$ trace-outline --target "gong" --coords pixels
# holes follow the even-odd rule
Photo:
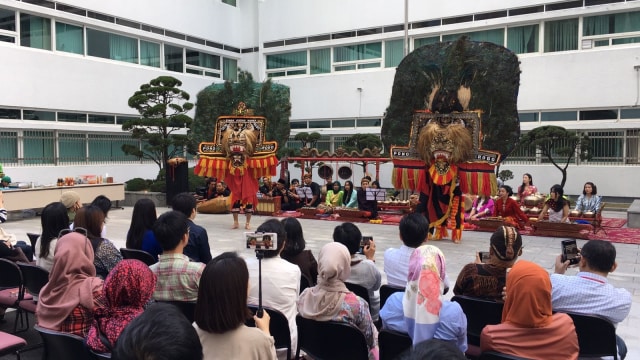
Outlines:
[[[338,169],[338,175],[341,179],[346,180],[351,178],[352,176],[352,170],[350,167],[346,166],[343,166]]]
[[[329,180],[332,178],[333,174],[333,170],[330,166],[326,165],[323,165],[318,168],[318,174],[321,178],[325,180]]]

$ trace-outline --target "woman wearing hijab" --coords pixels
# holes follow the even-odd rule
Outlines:
[[[365,336],[369,350],[369,359],[378,359],[377,331],[372,320],[367,303],[346,288],[344,281],[349,278],[351,257],[348,249],[341,243],[333,242],[323,246],[319,254],[318,262],[319,266],[318,285],[305,289],[299,297],[298,302],[298,312],[302,317],[318,321],[337,321],[349,323],[359,328]]]
[[[501,324],[485,326],[481,334],[480,346],[482,351],[497,351],[503,353],[531,359],[578,359],[579,349],[577,337],[572,319],[567,314],[559,313],[553,314],[551,300],[551,284],[549,274],[540,266],[530,261],[520,260],[513,267],[507,276],[505,305],[503,311]]]
[[[103,306],[102,288],[103,282],[96,274],[93,249],[89,240],[86,236],[77,232],[72,232],[59,238],[56,249],[48,283],[42,288],[36,310],[36,317],[38,325],[44,328],[74,334],[85,338],[93,321],[93,313]]]
[[[111,352],[121,332],[132,320],[144,311],[144,307],[150,300],[154,292],[156,283],[156,277],[146,264],[138,260],[129,259],[119,262],[109,274],[104,282],[103,293],[105,300],[105,306],[94,313],[94,320],[87,338],[87,344],[92,350],[102,353]]]
[[[391,295],[380,312],[384,328],[410,334],[414,345],[429,339],[438,339],[452,342],[463,354],[467,349],[467,319],[462,309],[458,303],[444,300],[443,296],[444,288],[444,280],[446,272],[444,255],[437,247],[430,245],[422,245],[414,250],[410,258],[406,289],[404,293],[398,292]]]

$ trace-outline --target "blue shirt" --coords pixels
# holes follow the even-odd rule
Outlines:
[[[205,229],[189,220],[189,225],[190,229],[188,242],[183,251],[184,255],[188,256],[193,261],[200,262],[206,264],[212,259],[207,233]]]
[[[157,241],[154,234],[151,229],[145,231],[142,242],[142,250],[147,252],[154,257],[157,262],[158,259],[158,255],[162,253],[163,251],[161,247]]]
[[[467,348],[467,319],[459,304],[455,302],[447,301],[443,301],[440,311],[440,321],[435,331],[434,338],[442,340],[454,342],[462,352],[466,352]],[[405,321],[403,309],[403,302],[404,292],[397,292],[389,296],[379,314],[384,328],[404,333],[408,333],[408,327]],[[412,339],[414,344],[430,339]]]

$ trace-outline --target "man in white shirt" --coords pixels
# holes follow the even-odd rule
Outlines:
[[[563,312],[570,312],[589,315],[596,315],[606,318],[616,326],[628,316],[632,302],[631,295],[626,289],[616,288],[607,282],[607,275],[617,269],[616,256],[616,250],[612,243],[601,240],[589,240],[581,250],[578,266],[580,271],[574,276],[563,275],[570,264],[569,260],[562,262],[562,254],[556,258],[555,273],[551,275],[552,291],[552,305],[554,311]],[[626,345],[621,338],[617,336],[618,350],[621,360],[625,357],[627,352]]]
[[[288,320],[291,334],[292,353],[295,354],[297,343],[297,328],[295,318],[297,314],[297,302],[300,286],[301,272],[298,266],[283,259],[279,256],[284,247],[286,239],[286,232],[281,222],[275,219],[270,219],[259,226],[255,232],[277,233],[277,250],[263,250],[264,255],[261,266],[262,278],[262,296],[263,306],[270,307],[283,313]],[[253,256],[246,259],[250,277],[249,282],[249,292],[248,303],[257,306],[259,301],[259,263],[257,257]],[[278,358],[282,357],[282,352],[278,350]]]

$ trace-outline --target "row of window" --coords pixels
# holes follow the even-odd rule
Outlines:
[[[163,43],[159,43],[62,22],[26,13],[17,13],[12,10],[0,8],[0,41],[5,42],[15,43],[17,37],[21,46],[46,50],[52,50],[83,55],[159,68],[174,72],[187,73],[233,81],[237,81],[237,59],[228,58],[217,55]]]
[[[74,112],[54,111],[27,109],[5,108],[0,108],[0,119],[25,120],[55,121],[64,122],[99,124],[123,125],[125,121],[137,118],[136,116],[105,114],[83,113]]]
[[[314,120],[290,121],[290,129],[310,129],[333,128],[346,128],[369,127],[377,127],[381,126],[381,118],[360,118],[356,119],[325,120]]]
[[[621,120],[640,119],[640,109],[636,108],[628,108],[626,109],[602,109],[598,110],[558,111],[526,112],[519,113],[519,120],[522,122],[558,121],[574,121],[578,120],[582,121],[595,120]]]
[[[430,44],[455,40],[461,36],[466,35],[473,41],[482,41],[491,42],[508,48],[517,54],[538,53],[542,39],[544,53],[577,50],[581,39],[582,49],[633,43],[640,43],[640,10],[635,12],[601,15],[543,22],[524,26],[504,27],[486,30],[413,38],[413,49]],[[397,67],[404,56],[403,52],[404,40],[400,39],[365,43],[356,45],[338,46],[328,48],[304,50],[267,55],[267,76],[273,77],[322,74],[350,70],[358,70],[370,68]],[[582,36],[579,35],[579,24],[582,20]],[[543,34],[539,34],[542,27],[544,29]]]

